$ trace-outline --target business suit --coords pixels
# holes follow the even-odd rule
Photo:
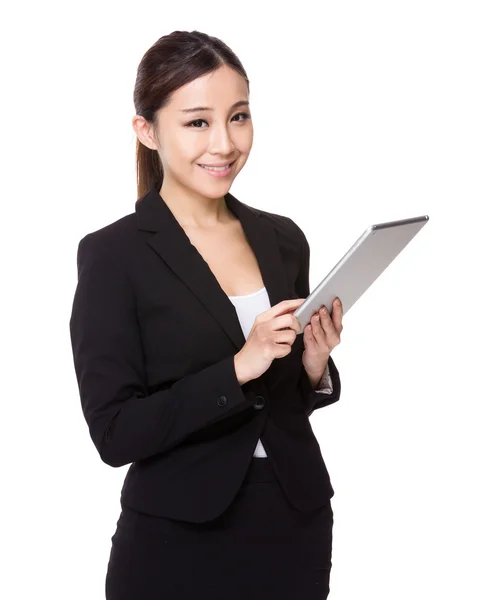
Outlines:
[[[332,358],[328,358],[334,393],[327,395],[314,392],[301,363],[304,336],[298,335],[288,356],[273,361],[269,369],[259,377],[240,386],[234,370],[234,356],[245,343],[235,309],[208,266],[160,196],[154,184],[136,204],[135,212],[83,238],[78,246],[78,280],[69,327],[83,411],[93,441],[103,461],[112,466],[130,465],[121,492],[121,499],[131,510],[200,524],[216,518],[229,507],[245,478],[257,440],[261,438],[273,470],[289,503],[301,512],[313,511],[327,503],[334,493],[309,417],[312,411],[337,401],[340,396],[340,376]],[[257,259],[271,305],[290,298],[306,297],[309,292],[309,246],[301,229],[289,218],[247,206],[228,193],[225,197],[228,206],[239,219]]]

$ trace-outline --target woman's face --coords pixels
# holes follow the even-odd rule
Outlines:
[[[248,101],[247,83],[242,76],[228,66],[223,65],[218,70],[196,79],[175,91],[171,96],[169,103],[158,111],[156,127],[150,131],[161,159],[164,171],[164,178],[161,191],[169,193],[183,190],[206,198],[219,198],[229,191],[233,181],[246,163],[253,141],[253,126]],[[199,165],[213,165],[233,162],[228,174],[220,177],[215,176]],[[197,107],[206,107],[207,110],[197,110]]]

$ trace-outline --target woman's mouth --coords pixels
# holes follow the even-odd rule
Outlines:
[[[201,168],[209,174],[215,177],[224,177],[228,175],[232,171],[232,167],[237,159],[228,165],[221,167],[209,167],[205,165],[198,164]]]

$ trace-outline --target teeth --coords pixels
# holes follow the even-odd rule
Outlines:
[[[228,169],[232,163],[223,167],[210,167],[203,165],[199,165],[202,167],[209,170],[218,171],[223,171]]]

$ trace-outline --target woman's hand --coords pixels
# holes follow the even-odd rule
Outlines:
[[[298,319],[292,314],[306,299],[303,298],[282,301],[256,316],[256,317],[245,344],[234,357],[234,363],[238,380],[242,384],[252,379],[259,378],[269,367],[274,359],[283,357],[289,354],[300,326]]]
[[[317,313],[312,315],[311,322],[304,329],[304,345],[305,349],[302,356],[302,363],[310,380],[315,380],[319,382],[326,368],[329,356],[331,352],[341,341],[340,336],[343,329],[342,322],[343,314],[342,305],[338,297],[334,299],[331,316],[323,305]]]

